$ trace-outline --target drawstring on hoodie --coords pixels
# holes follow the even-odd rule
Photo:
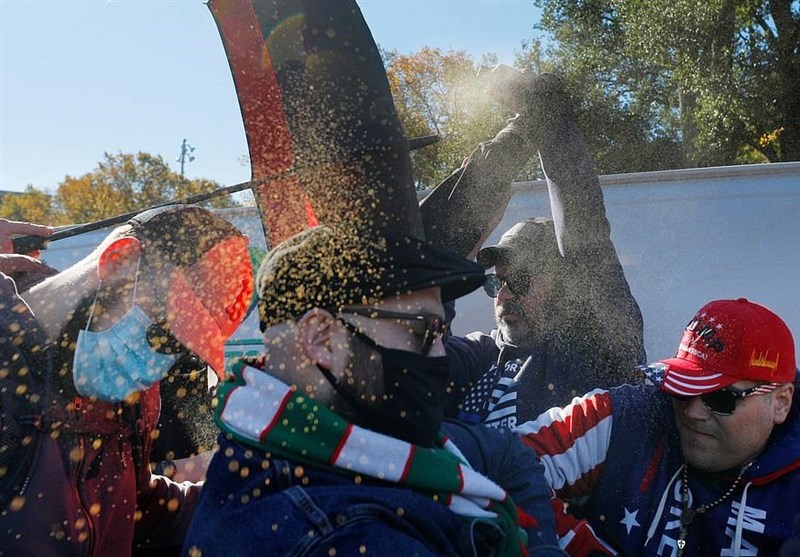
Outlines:
[[[737,477],[725,493],[710,503],[703,504],[693,509],[689,507],[689,486],[688,465],[684,464],[681,489],[681,501],[680,530],[679,537],[677,541],[678,547],[678,557],[682,557],[685,546],[689,527],[697,515],[701,515],[732,497],[734,492],[740,483],[745,473],[753,463],[752,460],[742,465]]]
[[[665,489],[654,517],[648,530],[647,537],[644,545],[646,546],[653,537],[659,523],[665,507],[667,498],[674,484],[686,465],[684,464],[676,471],[668,483]]]
[[[745,485],[740,502],[739,509],[737,515],[734,544],[734,550],[733,557],[740,557],[741,544],[744,521],[747,498],[747,493],[753,482],[749,482]]]

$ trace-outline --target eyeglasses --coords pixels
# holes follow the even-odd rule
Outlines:
[[[716,414],[726,416],[733,414],[736,408],[737,401],[752,396],[767,394],[775,390],[782,383],[765,383],[741,390],[729,388],[725,388],[701,395],[699,395],[704,404],[708,409]],[[671,394],[672,398],[682,402],[688,402],[695,397],[690,397]]]
[[[448,326],[446,321],[440,316],[433,314],[409,314],[398,312],[382,310],[375,308],[346,306],[338,310],[341,312],[350,313],[376,319],[389,319],[410,321],[423,322],[425,327],[421,343],[421,355],[426,356],[429,354],[434,342],[445,334]],[[349,330],[353,331],[352,324],[344,321]],[[356,329],[354,333],[360,336],[365,336]]]
[[[496,273],[487,274],[483,287],[488,296],[493,298],[497,297],[502,287],[505,286],[516,296],[525,296],[530,289],[531,283],[531,274],[523,272],[515,272],[501,279]]]

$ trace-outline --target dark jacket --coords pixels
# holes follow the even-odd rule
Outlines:
[[[274,459],[223,436],[219,437],[220,447],[209,468],[206,485],[184,547],[184,555],[192,555],[199,549],[204,556],[224,555],[329,556],[372,555],[466,556],[487,554],[485,544],[491,545],[500,533],[492,523],[455,514],[443,504],[410,489],[359,477],[355,486],[353,476],[301,465],[287,460]],[[553,518],[549,503],[550,492],[541,475],[541,467],[532,451],[525,448],[513,434],[453,423],[444,425],[443,430],[459,448],[476,470],[491,478],[512,495],[516,504],[537,521],[537,526],[528,530],[531,556],[563,555],[556,545]]]
[[[494,427],[512,427],[532,419],[553,406],[563,406],[582,393],[597,387],[608,387],[620,384],[630,377],[628,367],[613,361],[613,355],[603,351],[600,346],[583,348],[573,344],[566,348],[562,343],[545,341],[532,348],[521,348],[504,341],[498,330],[493,330],[488,334],[477,332],[464,337],[450,337],[445,344],[450,363],[452,384],[446,401],[446,414],[469,423],[482,423]]]
[[[597,387],[607,387],[633,380],[635,366],[645,362],[642,315],[629,287],[611,238],[610,224],[606,218],[602,192],[591,155],[570,113],[554,111],[543,124],[527,131],[537,148],[548,189],[562,267],[555,289],[558,298],[545,336],[533,346],[512,346],[496,330],[488,334],[477,332],[463,338],[451,337],[444,344],[451,363],[452,384],[447,402],[449,415],[470,421],[482,421],[490,425],[513,427],[515,423],[531,419],[550,406],[567,404],[571,398]],[[471,160],[466,168],[475,167],[466,176],[485,182],[484,189],[495,187],[495,178],[500,175],[488,157]],[[523,143],[511,144],[500,135],[483,149],[497,158],[504,149],[522,149]]]
[[[0,476],[0,556],[83,556],[130,555],[135,546],[152,547],[180,545],[200,486],[181,485],[150,473],[148,461],[153,431],[159,414],[158,385],[142,393],[138,404],[109,404],[80,397],[56,378],[56,351],[48,345],[44,334],[10,278],[0,273],[0,388],[3,462],[11,472]]]

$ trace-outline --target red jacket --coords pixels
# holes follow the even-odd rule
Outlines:
[[[180,545],[189,523],[200,484],[180,484],[150,473],[148,458],[160,408],[159,388],[157,384],[141,394],[137,404],[113,404],[94,401],[69,394],[70,389],[57,387],[52,350],[46,350],[45,337],[23,300],[18,296],[12,280],[0,273],[0,337],[9,340],[0,345],[0,384],[4,448],[11,454],[9,470],[19,472],[14,482],[2,484],[0,519],[0,555],[129,556],[135,547],[162,547]],[[6,434],[10,423],[24,433],[19,439]],[[14,407],[16,415],[9,415],[8,409]]]

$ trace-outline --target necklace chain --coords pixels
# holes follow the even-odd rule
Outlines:
[[[688,464],[684,464],[682,475],[681,495],[682,513],[680,517],[680,531],[678,541],[678,557],[682,557],[685,544],[685,539],[687,535],[689,526],[697,515],[703,514],[725,501],[731,496],[740,483],[745,473],[752,464],[752,460],[742,466],[737,477],[725,493],[710,503],[701,505],[695,509],[689,508],[688,503],[689,496],[688,477]]]

